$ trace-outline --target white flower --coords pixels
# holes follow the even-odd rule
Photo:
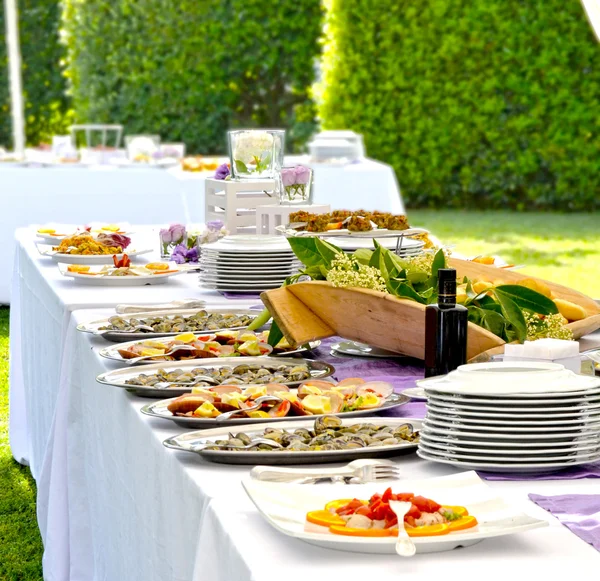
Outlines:
[[[254,158],[264,159],[268,155],[272,154],[273,148],[273,135],[263,131],[246,131],[233,136],[233,159],[241,161],[247,165],[253,162]]]

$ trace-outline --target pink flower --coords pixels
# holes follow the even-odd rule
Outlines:
[[[310,168],[300,165],[299,165],[294,168],[295,178],[295,184],[307,184],[310,178],[311,172]]]
[[[170,234],[171,232],[172,242],[173,242],[178,244],[182,242],[186,234],[186,227],[181,224],[171,224],[169,227]]]
[[[169,244],[173,241],[172,236],[170,229],[160,229],[159,235],[162,244]]]
[[[293,185],[296,183],[296,179],[295,168],[282,168],[281,173],[281,177],[284,188],[285,187]]]

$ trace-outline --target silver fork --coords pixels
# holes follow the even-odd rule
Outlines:
[[[265,480],[275,482],[293,482],[309,483],[326,478],[343,483],[346,478],[351,478],[358,483],[397,478],[400,473],[395,463],[385,460],[360,459],[351,462],[345,466],[340,468],[316,469],[304,469],[278,468],[267,466],[258,466],[252,469],[250,473],[251,477],[260,480]]]

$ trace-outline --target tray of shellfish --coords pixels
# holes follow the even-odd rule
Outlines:
[[[371,417],[359,420],[343,419],[336,416],[321,416],[293,422],[267,423],[259,426],[243,425],[236,430],[226,427],[189,432],[165,440],[162,444],[171,449],[198,454],[204,459],[219,463],[257,465],[276,465],[344,462],[362,458],[381,458],[409,454],[417,450],[421,421],[413,418],[387,418]]]
[[[244,329],[261,313],[253,310],[243,309],[206,308],[208,309],[187,309],[146,312],[124,315],[115,315],[107,318],[79,324],[77,330],[83,332],[91,333],[113,342],[124,342],[138,340],[142,340],[179,335],[183,333],[213,333],[217,331],[230,331]]]
[[[98,382],[126,389],[138,395],[146,397],[162,398],[181,395],[200,390],[213,389],[218,386],[230,386],[237,390],[249,385],[264,385],[271,384],[283,390],[299,385],[308,380],[322,380],[331,376],[335,371],[334,367],[325,362],[307,359],[279,357],[275,359],[262,357],[221,357],[214,359],[206,359],[157,363],[144,366],[143,372],[133,367],[106,372],[97,377]]]
[[[140,411],[146,415],[172,421],[181,426],[189,428],[209,428],[227,425],[296,421],[330,415],[345,417],[369,415],[376,411],[386,411],[409,402],[409,397],[395,393],[391,383],[379,381],[369,381],[359,378],[349,378],[341,381],[305,380],[296,390],[280,384],[260,384],[244,386],[222,385],[209,388],[198,388],[192,393],[146,405]]]

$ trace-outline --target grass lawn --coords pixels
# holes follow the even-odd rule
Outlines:
[[[507,212],[476,212],[416,210],[409,212],[411,224],[426,227],[447,244],[455,245],[454,251],[467,255],[491,254],[500,256],[511,263],[527,265],[524,272],[573,287],[596,298],[600,297],[600,214],[522,214]],[[12,459],[8,444],[8,309],[0,307],[0,580],[5,581],[21,581],[42,580],[41,563],[42,547],[35,516],[35,486],[28,469],[20,466]]]
[[[8,308],[0,308],[0,580],[5,581],[42,581],[41,557],[42,553],[42,544],[37,525],[35,507],[35,484],[27,468],[21,466],[13,460],[9,447],[8,434]]]
[[[455,245],[453,251],[469,256],[482,255],[496,255],[513,264],[526,266],[518,272],[529,274],[571,287],[600,300],[600,213],[572,214],[493,212],[414,210],[408,212],[411,225],[427,228],[446,244]]]

